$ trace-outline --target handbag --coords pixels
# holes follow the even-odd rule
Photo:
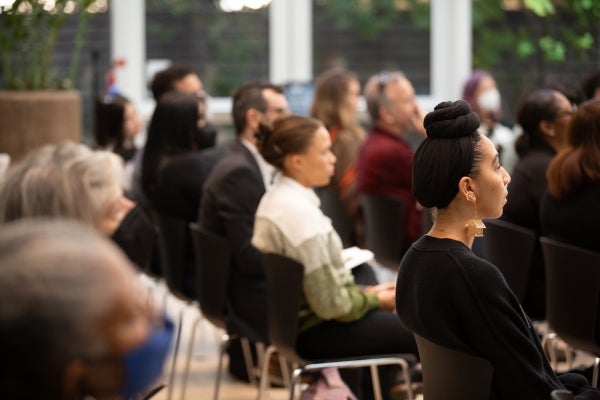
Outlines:
[[[301,394],[300,400],[358,400],[357,398],[342,379],[337,368],[331,367],[321,369],[318,376]]]

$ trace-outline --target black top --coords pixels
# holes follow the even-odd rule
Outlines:
[[[440,239],[424,236],[411,246],[401,262],[398,276],[396,298],[397,312],[403,324],[410,330],[438,344],[487,359],[493,366],[492,398],[509,400],[520,399],[548,399],[550,392],[563,386],[549,364],[535,332],[517,300],[498,269],[490,263],[478,257],[462,243],[451,239]]]
[[[196,152],[192,152],[172,157],[159,169],[157,187],[150,193],[146,194],[155,210],[160,213],[190,221],[196,221],[198,214],[198,208],[200,204],[203,186],[208,176],[218,161],[225,154],[225,147],[217,147]]]
[[[540,213],[542,234],[551,238],[595,251],[600,252],[600,182],[595,182],[579,189],[561,201],[547,192],[542,200]]]

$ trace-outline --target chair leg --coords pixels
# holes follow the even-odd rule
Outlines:
[[[290,399],[288,400],[294,400],[295,390],[297,383],[302,372],[302,368],[296,368],[292,373],[291,377],[290,392]]]
[[[202,320],[202,316],[200,313],[193,324],[189,344],[187,357],[183,374],[182,381],[181,395],[180,398],[181,400],[185,400],[185,395],[191,360],[193,356],[194,344],[196,335],[196,331],[199,324]]]
[[[259,388],[257,396],[257,400],[262,400],[265,393],[266,389],[269,384],[269,375],[268,370],[269,366],[267,362],[263,362],[262,366],[262,370],[260,379]],[[265,354],[265,359],[269,359],[276,349],[271,345],[266,349]]]
[[[173,353],[172,362],[168,383],[167,400],[171,400],[174,388],[175,377],[176,367],[177,358],[180,344],[181,334],[183,326],[183,320],[184,316],[185,308],[182,308],[180,312],[179,318],[179,322],[177,331],[175,344],[173,349]]]
[[[240,340],[244,359],[249,380],[253,384],[257,384],[256,375],[254,368],[254,364],[252,354],[250,347],[250,341],[244,337],[240,337]]]
[[[221,342],[219,352],[219,358],[218,363],[215,380],[215,386],[214,391],[213,400],[218,400],[220,385],[222,374],[223,361],[226,349],[228,348],[231,339],[227,333],[223,333],[221,338]]]
[[[598,384],[600,369],[600,357],[596,357],[595,362],[593,373],[592,382],[592,387],[597,388],[598,388]]]
[[[290,388],[291,384],[290,379],[290,373],[289,369],[288,362],[285,357],[280,354],[279,353],[278,357],[284,383],[285,387]]]
[[[372,384],[374,395],[374,399],[377,400],[382,400],[381,388],[380,383],[379,377],[378,368],[375,364],[370,366],[372,380]]]

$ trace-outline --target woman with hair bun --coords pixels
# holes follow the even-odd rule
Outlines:
[[[252,244],[262,252],[281,254],[296,260],[304,265],[303,297],[297,346],[300,355],[309,358],[351,357],[393,353],[418,353],[412,334],[404,328],[394,313],[394,283],[359,286],[351,273],[343,265],[341,240],[331,224],[331,220],[324,215],[319,206],[319,200],[312,188],[328,184],[334,172],[335,157],[331,151],[331,140],[327,129],[316,119],[293,115],[276,120],[272,130],[266,129],[259,147],[264,159],[277,168],[280,173],[274,185],[262,198],[256,212]],[[400,371],[394,366],[387,366],[382,377],[383,396],[386,400],[401,389]]]
[[[600,392],[589,387],[583,375],[565,374],[559,379],[550,366],[527,316],[499,270],[493,264],[476,256],[471,249],[475,235],[481,234],[481,219],[499,217],[505,204],[510,176],[500,164],[498,153],[490,139],[478,133],[479,119],[465,101],[439,103],[424,119],[427,137],[417,149],[413,164],[413,189],[415,197],[423,206],[434,208],[437,214],[431,230],[412,245],[401,262],[396,287],[396,310],[404,326],[419,335],[440,345],[486,359],[492,364],[494,371],[490,398],[501,400],[526,399],[548,399],[552,390],[568,388],[577,394],[576,399],[599,399]]]

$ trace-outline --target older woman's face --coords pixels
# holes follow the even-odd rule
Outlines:
[[[479,166],[480,173],[474,179],[474,193],[476,198],[477,216],[478,219],[491,218],[497,218],[501,216],[503,208],[507,200],[507,186],[510,181],[509,175],[500,162],[498,153],[494,145],[489,138],[482,135],[481,139],[478,145],[482,154],[482,159]]]
[[[128,199],[123,194],[123,190],[119,187],[115,187],[113,190],[113,194],[109,199],[101,211],[99,219],[97,223],[97,227],[100,232],[107,236],[112,236],[116,231],[127,214],[135,205],[135,203]]]

